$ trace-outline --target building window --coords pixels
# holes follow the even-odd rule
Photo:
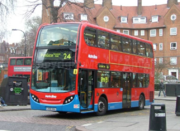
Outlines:
[[[177,63],[177,57],[170,57],[170,64],[172,65],[176,65]]]
[[[65,13],[63,14],[64,18],[64,19],[69,20],[74,20],[74,14],[70,13]]]
[[[123,30],[123,33],[129,35],[129,30]]]
[[[120,30],[115,30],[118,32],[120,32]]]
[[[143,30],[141,30],[141,36],[145,36],[145,31]]]
[[[150,29],[150,37],[155,37],[156,35],[156,29],[152,29],[151,31]]]
[[[158,22],[158,16],[152,16],[152,22]]]
[[[121,23],[127,23],[127,17],[122,16],[121,19]]]
[[[159,29],[159,36],[163,36],[163,29]]]
[[[13,51],[14,55],[16,52],[16,50],[14,48]]]
[[[159,64],[163,64],[163,58],[159,58]]]
[[[83,20],[87,20],[87,15],[85,14],[81,14],[80,20],[81,18],[82,22]]]
[[[176,15],[174,14],[172,14],[171,17],[170,17],[172,21],[176,20]]]
[[[4,57],[2,56],[0,56],[0,60],[3,61],[4,59]]]
[[[133,19],[133,23],[146,23],[146,17],[134,17]]]
[[[138,30],[134,30],[134,36],[138,36]]]
[[[163,50],[163,43],[159,43],[159,50]]]
[[[154,58],[154,65],[156,65],[156,58]]]
[[[158,44],[153,44],[153,48],[155,52],[156,51],[157,45]]]
[[[170,49],[172,50],[176,50],[177,48],[177,42],[171,42],[170,45]]]
[[[174,28],[170,28],[170,35],[177,35],[177,28],[175,26]]]

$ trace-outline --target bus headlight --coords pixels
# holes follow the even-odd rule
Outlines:
[[[68,97],[65,99],[63,104],[67,104],[71,102],[74,98],[74,96],[69,96],[71,97]]]
[[[39,101],[38,97],[32,94],[31,95],[33,100],[39,103]]]

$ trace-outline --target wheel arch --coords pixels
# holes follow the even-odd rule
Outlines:
[[[98,98],[101,99],[99,98],[104,97],[108,105],[108,99],[106,95],[104,94],[100,94],[102,95]]]
[[[139,96],[140,99],[141,94],[144,98],[144,102],[146,99],[145,100],[145,95],[142,91]]]

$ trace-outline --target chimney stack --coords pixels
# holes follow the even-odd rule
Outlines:
[[[140,15],[142,15],[142,0],[138,0],[137,10],[137,14]]]
[[[178,5],[178,4],[177,0],[167,0],[167,8],[171,8],[171,6],[175,4]]]
[[[112,0],[103,0],[103,2],[102,6],[104,6],[105,8],[105,5],[108,9],[112,9]]]
[[[84,0],[84,6],[88,8],[94,8],[94,0]]]
[[[157,5],[155,5],[155,11],[157,9]]]

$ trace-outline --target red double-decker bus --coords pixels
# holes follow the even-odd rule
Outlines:
[[[96,112],[99,115],[104,115],[109,110],[138,107],[139,109],[143,109],[145,105],[150,105],[154,100],[154,59],[153,57],[152,42],[138,38],[94,25],[87,22],[82,22],[80,23],[62,23],[42,25],[38,30],[36,38],[33,58],[31,86],[30,93],[31,108],[35,110],[40,110],[55,111],[61,113],[71,112],[84,113]]]
[[[31,71],[31,69],[32,57],[10,57],[8,63],[8,76],[13,76],[26,77],[28,78],[28,82],[30,77]]]

